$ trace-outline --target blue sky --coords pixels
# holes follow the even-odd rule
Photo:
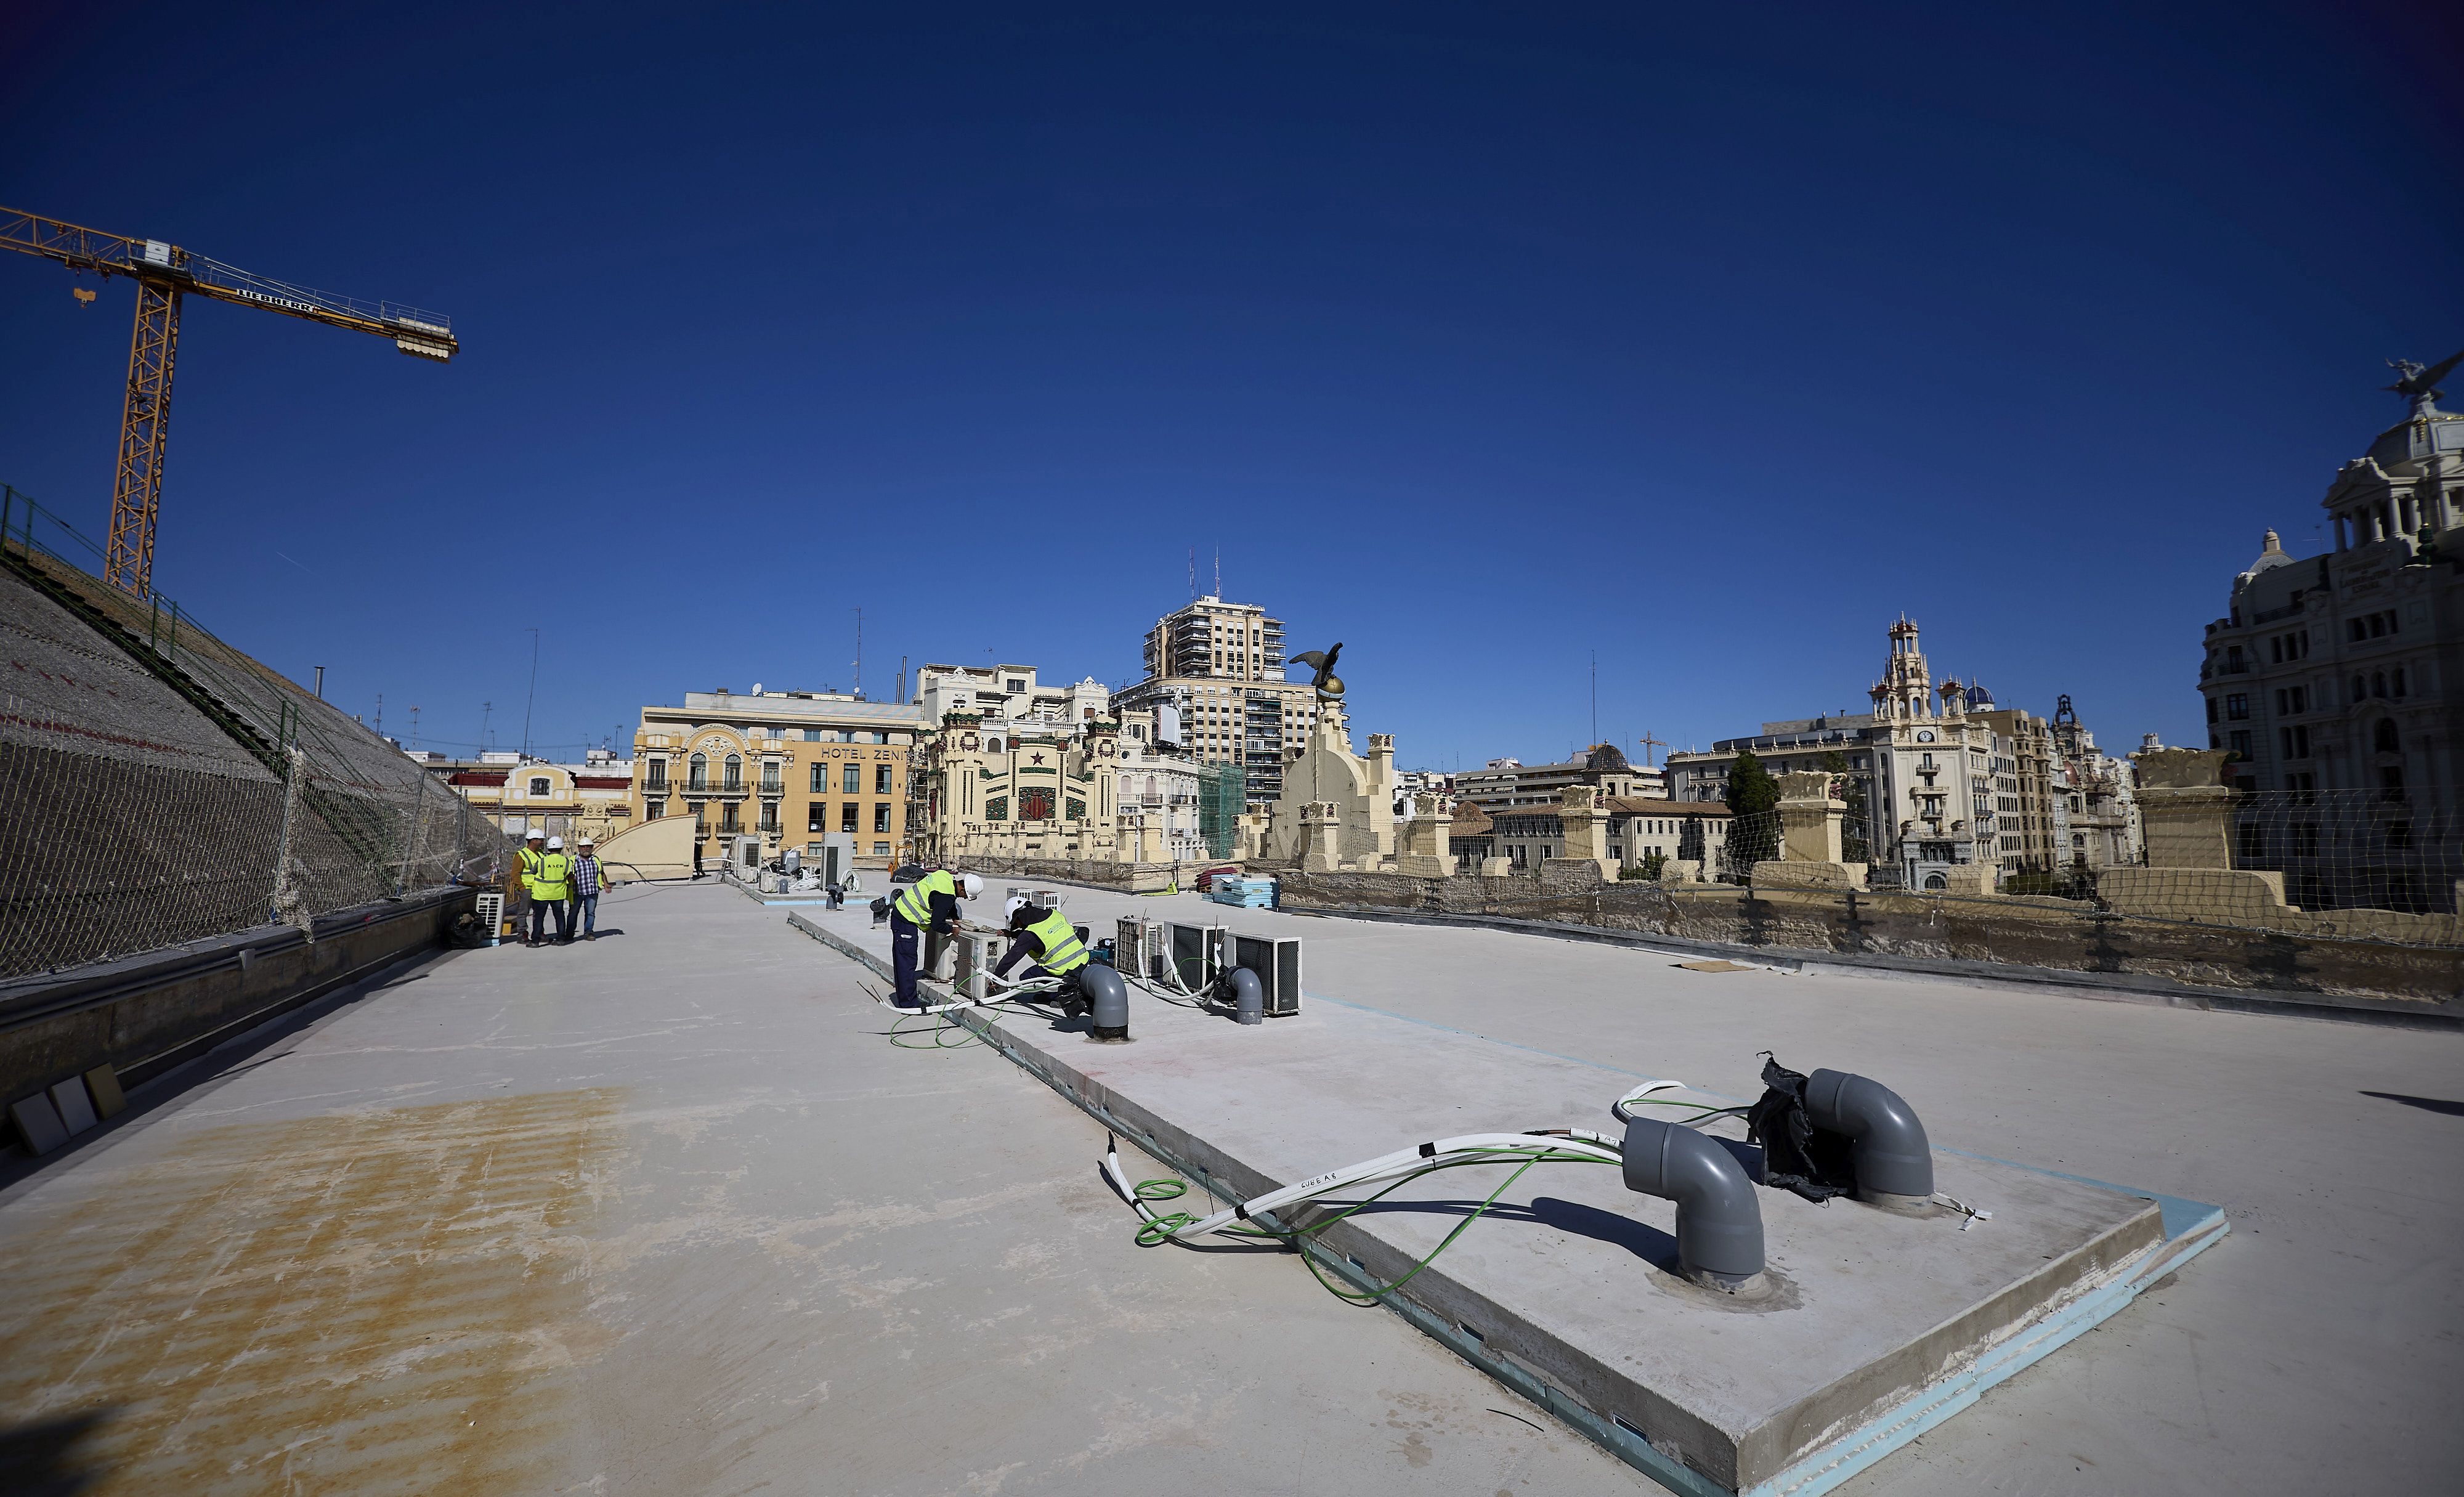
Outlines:
[[[567,753],[692,688],[853,685],[854,608],[865,610],[864,686],[884,694],[901,659],[1035,662],[1052,676],[1133,679],[1143,629],[1187,597],[1187,561],[1288,621],[1294,649],[1341,638],[1358,729],[1394,732],[1407,765],[1551,758],[1590,737],[1594,651],[1602,736],[1706,742],[1772,717],[1863,706],[1893,616],[1913,615],[1934,663],[2042,714],[2066,691],[2109,748],[2195,736],[2199,634],[2270,524],[2309,553],[2333,472],[2402,413],[2381,361],[2464,347],[2464,209],[2454,23],[2401,8],[2081,8],[2022,20],[1956,8],[859,8],[164,11],[151,19],[38,0],[0,42],[0,203],[187,248],[273,277],[449,313],[466,352],[439,368],[358,336],[226,305],[192,303],[183,325],[156,583],[229,638],[357,710],[442,746],[518,741],[534,624],[543,630],[532,740]],[[104,529],[132,294],[13,254],[0,258],[0,476],[99,535]]]

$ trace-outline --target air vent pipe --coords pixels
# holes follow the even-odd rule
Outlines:
[[[1902,1210],[1928,1204],[1935,1189],[1928,1136],[1912,1108],[1893,1090],[1867,1077],[1819,1068],[1808,1076],[1803,1093],[1807,1116],[1816,1127],[1849,1137],[1858,1200]]]
[[[1255,972],[1245,967],[1235,967],[1225,974],[1222,982],[1225,993],[1231,1003],[1236,1020],[1240,1024],[1250,1025],[1263,1024],[1264,1014],[1263,983]]]
[[[1765,1242],[1755,1187],[1742,1165],[1720,1142],[1697,1131],[1655,1118],[1637,1116],[1628,1122],[1622,1152],[1624,1182],[1631,1190],[1675,1201],[1679,1266],[1684,1278],[1707,1288],[1732,1292],[1765,1268]]]
[[[1128,1039],[1128,989],[1116,970],[1109,966],[1089,962],[1077,970],[1080,986],[1089,1005],[1092,1039],[1103,1041],[1118,1041]]]

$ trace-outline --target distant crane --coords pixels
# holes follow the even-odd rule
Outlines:
[[[149,596],[151,565],[167,439],[167,418],[182,299],[187,292],[395,340],[401,352],[445,363],[459,349],[445,317],[387,302],[373,303],[299,288],[237,270],[163,241],[111,234],[0,207],[0,246],[59,261],[75,271],[125,275],[137,281],[138,293],[104,580],[141,599]],[[83,288],[72,289],[79,303],[92,305],[96,294]]]

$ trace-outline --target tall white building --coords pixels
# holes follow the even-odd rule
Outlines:
[[[1211,593],[1156,621],[1143,648],[1147,678],[1118,693],[1121,707],[1154,710],[1161,723],[1165,707],[1173,710],[1181,746],[1198,763],[1240,765],[1248,806],[1272,804],[1281,795],[1284,768],[1307,744],[1318,706],[1309,681],[1285,681],[1284,623],[1265,615],[1260,605],[1231,604]]]
[[[1710,752],[1671,752],[1666,767],[1670,799],[1679,802],[1727,802],[1728,771],[1741,752],[1751,751],[1770,773],[1824,770],[1835,752],[1846,764],[1852,803],[1861,798],[1866,813],[1862,825],[1848,826],[1851,861],[1867,861],[1874,886],[1935,891],[1959,886],[1991,888],[1998,856],[1995,806],[1996,735],[1982,715],[1971,715],[1970,688],[1954,678],[1935,686],[1919,645],[1918,626],[1903,617],[1890,627],[1884,675],[1871,688],[1872,713],[1764,723],[1758,736],[1717,741]]]

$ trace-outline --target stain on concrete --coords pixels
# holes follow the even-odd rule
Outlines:
[[[110,1410],[90,1444],[101,1475],[94,1493],[263,1491],[371,1493],[542,1489],[575,1412],[574,1368],[605,1353],[614,1337],[590,1317],[586,1241],[595,1168],[613,1140],[617,1090],[554,1092],[225,1127],[203,1132],[150,1163],[101,1178],[89,1198],[2,1245],[16,1266],[0,1317],[0,1405],[26,1420]]]

